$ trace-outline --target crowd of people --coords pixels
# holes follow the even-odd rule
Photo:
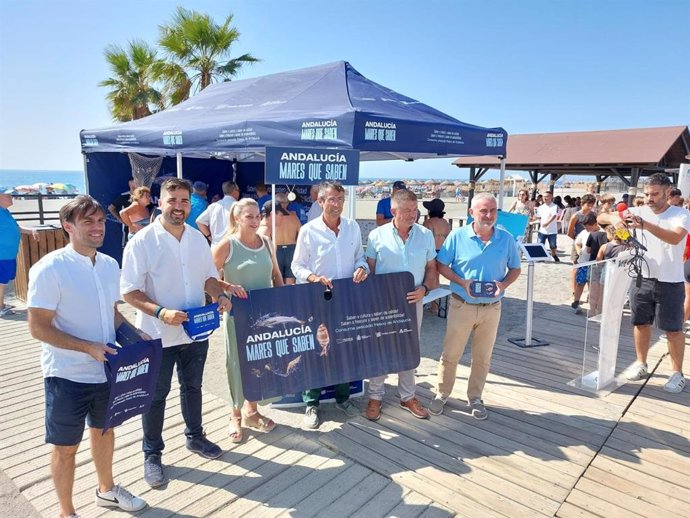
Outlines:
[[[264,185],[255,186],[258,199],[242,198],[236,182],[222,183],[224,198],[208,205],[206,184],[169,177],[161,185],[157,217],[148,204],[149,190],[131,185],[129,199],[107,209],[128,227],[121,274],[116,261],[97,251],[104,241],[106,210],[90,196],[79,196],[63,206],[59,217],[70,244],[42,258],[31,270],[28,303],[29,330],[43,345],[42,364],[46,398],[46,442],[53,445],[51,470],[62,516],[77,516],[72,500],[76,452],[87,424],[98,478],[95,503],[132,512],[144,508],[146,502],[113,482],[112,461],[115,437],[113,429],[103,430],[108,388],[102,368],[120,325],[131,326],[144,339],[161,338],[163,347],[161,367],[150,410],[142,416],[144,481],[152,487],[163,487],[168,480],[163,460],[166,405],[174,369],[178,378],[186,448],[207,459],[222,456],[223,450],[206,436],[202,420],[202,381],[209,340],[192,341],[181,326],[188,318],[184,308],[203,306],[208,299],[216,303],[223,316],[227,379],[230,392],[229,437],[234,444],[245,440],[244,427],[269,434],[277,423],[260,413],[258,402],[244,399],[235,322],[231,314],[232,298],[246,298],[251,290],[316,282],[329,289],[336,278],[361,283],[374,274],[410,272],[415,286],[406,295],[406,303],[414,305],[420,334],[424,297],[446,277],[451,292],[447,327],[438,368],[435,395],[427,409],[417,397],[414,369],[398,373],[399,406],[419,420],[441,414],[453,390],[458,362],[471,338],[471,366],[467,389],[468,414],[481,421],[489,416],[483,395],[501,315],[501,304],[507,288],[521,275],[519,247],[512,235],[497,224],[498,202],[489,192],[474,195],[469,210],[472,223],[452,230],[444,218],[444,202],[439,199],[423,202],[429,216],[419,225],[418,196],[397,181],[389,198],[377,208],[377,227],[369,235],[364,248],[359,224],[343,215],[346,191],[339,183],[325,182],[311,188],[312,206],[292,211],[288,195],[269,198]],[[674,193],[666,174],[651,175],[644,188],[644,207],[627,207],[627,200],[589,194],[562,203],[547,192],[540,202],[523,190],[511,209],[540,223],[539,237],[557,259],[558,222],[573,239],[574,263],[614,257],[627,247],[619,229],[635,230],[647,249],[642,282],[634,284],[630,294],[637,360],[625,373],[629,380],[645,378],[651,326],[654,322],[667,333],[673,370],[664,389],[680,393],[685,385],[682,369],[684,346],[683,323],[688,316],[683,257],[690,221],[688,209],[669,205]],[[585,283],[589,282],[590,313],[599,313],[602,272],[593,266],[585,274],[573,269],[573,307],[578,311]],[[365,417],[373,421],[380,419],[386,375],[369,379]],[[319,428],[321,386],[303,391],[305,429]],[[361,414],[350,398],[350,384],[345,381],[335,386],[335,406],[349,418]],[[136,322],[128,323],[116,306],[121,298],[136,309]]]

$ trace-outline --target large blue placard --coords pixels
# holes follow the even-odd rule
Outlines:
[[[233,304],[244,394],[246,399],[257,401],[302,391],[417,368],[420,358],[416,306],[406,301],[406,294],[414,289],[413,275],[405,273],[373,275],[358,285],[350,279],[334,280],[332,291],[327,292],[321,284],[308,284],[250,291],[248,299],[233,299]]]
[[[267,147],[265,163],[265,182],[272,184],[288,184],[299,185],[316,184],[326,181],[333,181],[345,185],[357,185],[359,178],[359,150],[297,147]]]
[[[119,346],[116,355],[108,355],[104,367],[110,391],[105,422],[104,430],[117,426],[130,418],[147,412],[151,405],[157,384],[162,356],[162,343],[160,339],[152,340],[143,340],[131,326],[124,324],[117,330],[117,342]]]

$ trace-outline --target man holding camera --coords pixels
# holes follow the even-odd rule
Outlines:
[[[623,374],[630,381],[642,379],[648,376],[647,358],[651,334],[651,327],[656,318],[658,327],[667,334],[672,373],[664,387],[667,392],[681,393],[686,383],[682,370],[684,352],[683,319],[684,292],[684,267],[682,259],[686,236],[690,230],[690,212],[683,208],[669,205],[668,196],[671,186],[670,178],[664,173],[655,173],[649,177],[644,187],[646,206],[630,208],[621,215],[616,212],[598,215],[599,224],[612,224],[617,228],[640,229],[640,235],[636,238],[646,249],[640,267],[641,282],[633,282],[629,296],[634,328],[634,341],[637,360]]]
[[[463,353],[470,335],[473,334],[472,359],[467,394],[473,417],[480,420],[486,419],[488,414],[481,398],[489,368],[501,314],[501,300],[506,290],[520,275],[520,257],[517,245],[511,234],[495,226],[497,215],[497,203],[495,197],[488,193],[480,193],[473,198],[469,212],[474,220],[471,224],[453,230],[445,241],[436,258],[439,273],[451,281],[450,286],[452,293],[449,303],[448,325],[439,366],[436,395],[428,409],[432,415],[440,415],[455,383],[457,364]]]

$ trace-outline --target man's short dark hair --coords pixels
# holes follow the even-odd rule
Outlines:
[[[594,205],[596,202],[596,197],[592,194],[585,194],[581,197],[580,201],[581,205],[586,203]]]
[[[682,192],[680,189],[676,188],[673,188],[669,191],[668,196],[682,196]]]
[[[645,181],[646,185],[655,185],[665,187],[671,186],[671,180],[669,176],[665,173],[654,173]]]
[[[105,217],[106,211],[99,202],[89,195],[79,195],[61,207],[59,214],[60,222],[63,227],[63,232],[66,238],[69,239],[69,235],[64,229],[64,223],[67,222],[74,224],[77,219],[81,219],[90,215],[96,212],[101,212]]]
[[[176,190],[181,189],[187,190],[190,196],[192,192],[192,185],[188,180],[174,177],[170,177],[163,181],[160,188],[161,194],[164,192],[171,192]]]

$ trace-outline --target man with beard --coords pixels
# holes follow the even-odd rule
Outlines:
[[[69,241],[68,245],[45,256],[31,268],[28,295],[28,325],[32,336],[42,342],[41,364],[44,378],[46,442],[52,444],[51,473],[58,498],[60,517],[77,516],[72,497],[75,473],[75,457],[83,436],[85,420],[89,427],[92,455],[98,480],[95,502],[98,506],[115,507],[132,512],[145,508],[146,503],[113,481],[112,465],[114,446],[114,429],[104,430],[109,394],[109,389],[103,365],[106,353],[117,354],[109,344],[115,343],[116,330],[125,320],[116,307],[119,296],[119,266],[115,260],[96,251],[103,243],[105,232],[105,212],[101,205],[90,196],[77,196],[60,209],[60,221]]]
[[[473,198],[469,212],[474,220],[472,224],[453,230],[444,243],[436,258],[439,273],[449,280],[452,293],[449,303],[448,325],[439,366],[436,395],[428,409],[432,415],[440,415],[455,383],[457,366],[471,333],[473,336],[471,369],[468,381],[467,395],[473,418],[482,420],[489,416],[482,400],[482,394],[488,372],[501,314],[501,300],[506,290],[520,275],[520,257],[517,245],[511,234],[495,225],[497,217],[497,201],[491,193],[481,193]]]
[[[360,228],[356,221],[341,217],[344,208],[345,196],[344,188],[336,182],[323,182],[319,188],[318,201],[323,210],[323,214],[300,228],[291,268],[299,284],[310,282],[320,283],[328,288],[332,288],[332,280],[351,277],[355,283],[365,280],[370,272],[364,257]],[[318,406],[322,388],[303,391],[302,397],[306,407],[304,421],[307,428],[314,429],[319,426]],[[349,398],[349,382],[335,385],[336,407],[350,417],[359,416],[359,411]]]
[[[218,458],[223,452],[218,446],[206,438],[202,425],[202,378],[208,350],[208,340],[193,342],[185,332],[181,324],[189,318],[185,310],[205,305],[205,292],[218,302],[220,312],[231,308],[230,300],[221,287],[209,248],[202,235],[184,223],[190,211],[191,186],[186,180],[171,178],[162,183],[159,203],[162,213],[153,223],[135,235],[124,250],[121,289],[124,300],[137,309],[137,325],[152,337],[162,339],[163,351],[159,378],[150,411],[142,416],[144,464],[144,479],[151,487],[158,487],[168,482],[160,459],[165,445],[162,436],[166,399],[170,390],[173,368],[176,367],[179,381],[182,413],[186,426],[185,432],[187,449],[206,458]]]
[[[647,357],[651,334],[651,325],[656,321],[659,328],[666,332],[671,363],[672,373],[664,387],[667,392],[680,393],[686,384],[682,371],[685,344],[683,331],[684,313],[684,265],[682,259],[686,236],[690,230],[690,214],[685,208],[669,205],[670,178],[664,173],[655,173],[649,177],[644,187],[646,206],[630,208],[621,215],[617,212],[598,215],[599,224],[611,224],[618,228],[633,228],[641,231],[637,238],[647,249],[643,256],[641,285],[633,281],[629,296],[634,332],[633,338],[636,352],[636,361],[625,371],[624,376],[632,381],[646,378],[648,374]]]
[[[435,260],[436,254],[434,237],[431,231],[423,226],[415,223],[417,215],[417,195],[406,189],[399,189],[394,192],[391,198],[392,221],[375,229],[369,234],[366,254],[369,267],[373,273],[382,274],[408,271],[413,274],[415,289],[407,294],[407,302],[416,306],[418,333],[420,333],[423,314],[423,298],[429,291],[429,285],[435,282]],[[429,418],[429,413],[415,396],[416,388],[414,368],[398,373],[398,390],[400,397],[400,406],[411,413],[415,418],[424,419]],[[384,384],[386,375],[370,378],[368,390],[369,398],[365,415],[370,420],[375,421],[380,419],[382,400],[385,393]]]

